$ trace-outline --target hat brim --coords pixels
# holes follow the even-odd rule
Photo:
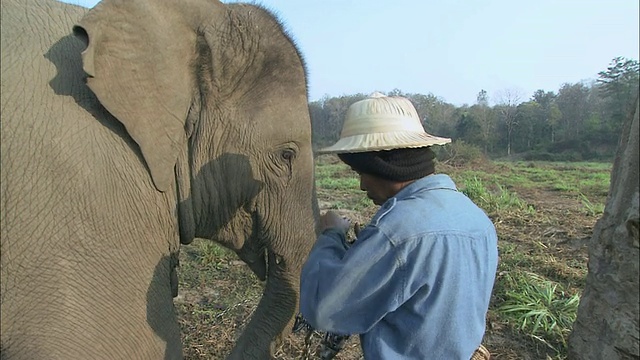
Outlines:
[[[426,147],[436,145],[443,145],[451,142],[451,138],[438,137],[427,133],[409,132],[389,132],[385,133],[379,133],[356,135],[342,138],[333,145],[316,151],[319,154],[356,153],[360,152],[379,151],[406,148],[415,148]]]

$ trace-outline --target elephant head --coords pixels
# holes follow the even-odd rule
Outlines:
[[[88,85],[108,112],[120,121],[138,146],[156,190],[161,192],[176,191],[178,199],[177,213],[181,243],[189,243],[195,237],[215,240],[235,251],[261,279],[267,279],[264,295],[253,317],[231,354],[231,358],[266,358],[272,339],[283,332],[295,313],[300,269],[315,238],[316,208],[311,137],[304,64],[294,44],[271,14],[258,6],[239,4],[226,5],[212,0],[104,0],[91,10],[72,31],[86,46],[82,57]]]

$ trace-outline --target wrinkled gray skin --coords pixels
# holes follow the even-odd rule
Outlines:
[[[268,358],[272,341],[287,330],[296,309],[300,268],[313,242],[317,212],[314,193],[310,119],[308,113],[304,67],[297,50],[276,21],[265,11],[251,5],[226,5],[210,0],[106,0],[89,10],[48,0],[2,0],[1,277],[1,359],[181,359],[180,331],[171,301],[177,290],[176,262],[180,245],[198,237],[216,240],[235,250],[259,277],[267,279],[264,296],[229,358]]]

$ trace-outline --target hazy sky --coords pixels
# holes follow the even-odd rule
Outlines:
[[[264,0],[258,2],[277,13],[299,46],[305,58],[309,73],[310,99],[379,91],[387,92],[396,88],[409,93],[433,94],[454,105],[473,104],[479,91],[485,89],[493,101],[504,90],[519,92],[525,101],[538,89],[557,92],[562,84],[596,79],[599,71],[605,70],[616,55],[639,60],[639,0],[436,0]],[[92,7],[97,0],[65,0],[71,3]]]

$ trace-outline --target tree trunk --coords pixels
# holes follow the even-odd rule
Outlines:
[[[639,103],[636,97],[635,106],[630,113],[621,137],[612,171],[610,189],[604,213],[595,226],[589,247],[589,270],[573,330],[569,338],[569,358],[574,359],[638,359],[640,355],[639,345],[640,339],[639,314],[640,310],[639,269],[639,233],[640,223],[639,204],[640,200],[639,177]]]

